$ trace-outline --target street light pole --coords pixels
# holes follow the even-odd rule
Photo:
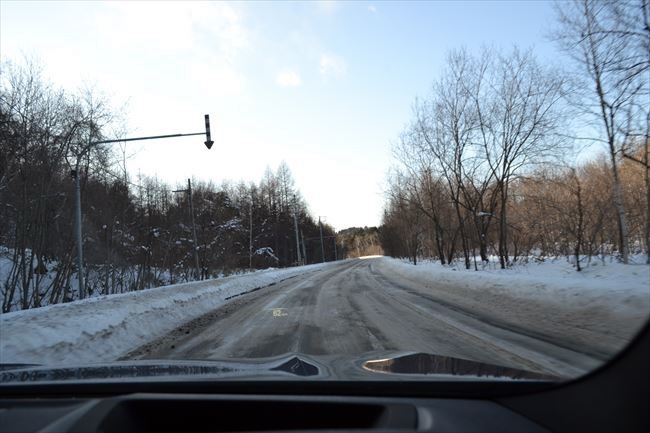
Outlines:
[[[205,132],[196,133],[174,134],[128,138],[116,139],[93,141],[89,141],[87,145],[78,153],[75,168],[71,173],[75,181],[75,234],[77,254],[78,279],[80,296],[83,300],[86,294],[83,275],[84,271],[83,262],[83,243],[82,220],[80,180],[79,168],[82,157],[94,146],[102,144],[118,143],[122,142],[184,137],[189,136],[206,135],[206,140],[204,143],[209,150],[214,143],[211,139],[209,116],[207,113],[204,117],[205,123]]]

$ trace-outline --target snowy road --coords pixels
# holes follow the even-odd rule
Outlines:
[[[380,259],[346,261],[311,273],[296,276],[234,299],[213,311],[132,352],[122,359],[209,359],[269,357],[290,352],[315,355],[336,354],[357,354],[380,350],[412,351],[457,357],[542,372],[571,376],[585,372],[600,364],[624,344],[624,336],[605,333],[578,314],[560,310],[553,311],[536,301],[523,305],[521,301],[465,289],[445,283],[411,280],[392,274]]]

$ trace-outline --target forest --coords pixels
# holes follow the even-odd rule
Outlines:
[[[557,28],[552,38],[568,62],[561,67],[539,61],[533,49],[484,47],[479,53],[460,48],[452,50],[428,93],[414,101],[410,120],[392,146],[395,163],[387,180],[385,207],[380,227],[354,227],[338,232],[313,217],[286,163],[260,174],[259,182],[225,182],[219,185],[196,178],[179,185],[128,173],[126,147],[84,144],[128,135],[119,111],[94,88],[74,92],[56,87],[45,78],[37,60],[4,61],[0,69],[0,296],[4,312],[274,267],[283,267],[380,254],[417,260],[425,258],[478,270],[495,259],[504,270],[516,263],[565,256],[579,271],[593,260],[650,261],[650,6],[647,0],[580,0],[557,4]],[[83,271],[79,279],[75,241],[75,184],[80,183]]]
[[[71,94],[48,83],[36,62],[3,63],[0,93],[0,268],[3,312],[71,301],[90,296],[112,294],[272,267],[282,267],[333,260],[337,254],[334,229],[326,224],[322,224],[323,247],[320,242],[321,226],[310,214],[287,165],[282,162],[276,170],[267,169],[258,183],[227,182],[220,185],[188,178],[188,184],[170,185],[156,178],[140,176],[134,179],[127,171],[124,148],[98,145],[85,152],[82,143],[99,140],[121,127],[120,119],[108,101],[92,90]],[[83,217],[82,221],[84,273],[84,287],[80,288],[77,279],[75,237],[75,175],[79,176]]]
[[[650,242],[650,92],[650,4],[644,0],[608,1],[581,0],[556,4],[558,23],[553,39],[569,61],[564,69],[538,61],[533,50],[484,48],[479,54],[456,48],[448,54],[444,69],[426,96],[414,101],[412,117],[392,147],[396,163],[387,182],[387,196],[381,231],[381,244],[387,256],[408,257],[416,264],[419,257],[434,258],[444,265],[459,261],[468,269],[479,269],[496,257],[502,270],[516,262],[566,256],[579,271],[594,259],[614,258],[628,264],[632,255],[647,255]]]

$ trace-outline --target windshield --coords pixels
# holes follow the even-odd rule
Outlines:
[[[648,2],[581,1],[569,2],[240,2],[2,2],[0,18],[0,369],[0,381],[158,375],[209,375],[236,380],[247,375],[364,380],[567,380],[596,369],[621,351],[647,321],[650,310],[650,127]],[[11,372],[17,369],[33,371],[25,377]]]

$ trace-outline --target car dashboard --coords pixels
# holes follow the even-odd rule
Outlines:
[[[433,399],[321,396],[267,396],[195,394],[136,393],[104,398],[59,399],[55,400],[33,399],[6,399],[0,402],[0,425],[3,432],[96,432],[113,433],[177,431],[189,432],[238,432],[245,431],[266,432],[289,431],[353,431],[450,432],[454,431],[491,432],[544,432],[548,430],[509,409],[494,402],[465,399]]]

